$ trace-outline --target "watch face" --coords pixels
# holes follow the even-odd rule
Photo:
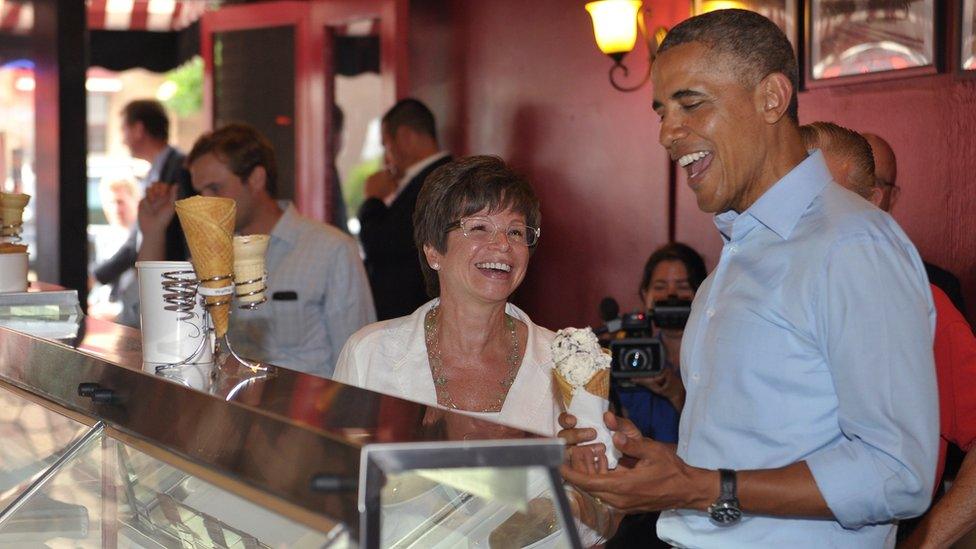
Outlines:
[[[741,517],[741,512],[736,502],[724,501],[713,504],[709,509],[709,513],[712,520],[720,524],[726,525],[737,522]]]

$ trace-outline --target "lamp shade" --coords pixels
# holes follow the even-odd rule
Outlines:
[[[729,9],[751,9],[748,3],[744,1],[728,0],[703,0],[701,3],[697,13],[702,14],[714,11]]]
[[[592,18],[595,38],[598,46],[603,53],[613,56],[628,53],[633,49],[637,38],[637,14],[643,2],[637,0],[601,0],[587,3],[585,7]]]

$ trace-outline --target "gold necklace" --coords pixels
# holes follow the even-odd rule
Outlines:
[[[448,389],[448,380],[443,373],[443,364],[438,342],[439,328],[439,306],[435,306],[426,314],[424,324],[426,345],[431,372],[439,405],[453,409],[461,409],[456,403]],[[509,370],[507,376],[500,381],[501,388],[492,404],[481,410],[470,410],[485,413],[501,411],[504,402],[518,372],[520,352],[515,320],[506,313],[505,318],[505,324],[511,336],[511,350],[508,358]]]

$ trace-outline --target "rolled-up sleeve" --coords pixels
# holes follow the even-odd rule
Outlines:
[[[934,306],[922,265],[915,251],[887,235],[868,235],[851,236],[833,246],[824,267],[826,271],[816,302],[820,339],[837,394],[839,426],[844,437],[840,443],[811,454],[806,461],[824,498],[840,524],[849,529],[919,515],[930,505],[939,444],[939,412],[933,353]]]

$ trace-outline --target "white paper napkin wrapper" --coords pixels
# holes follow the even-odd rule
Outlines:
[[[609,469],[616,468],[618,460],[623,454],[614,446],[612,439],[612,433],[603,421],[603,415],[609,408],[609,401],[581,389],[577,389],[566,411],[577,418],[577,428],[593,428],[596,432],[596,438],[593,442],[599,442],[604,444],[606,448],[606,455]]]

